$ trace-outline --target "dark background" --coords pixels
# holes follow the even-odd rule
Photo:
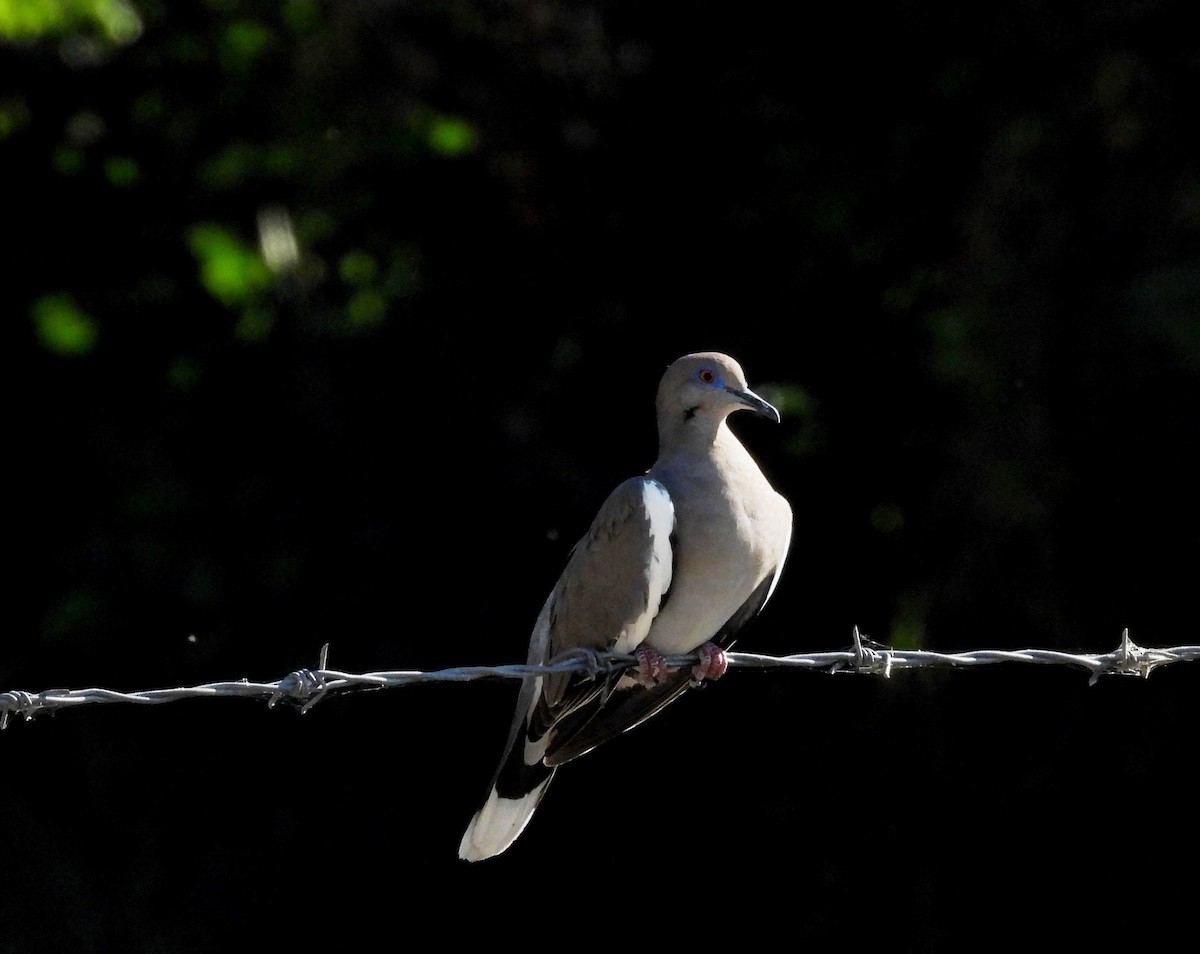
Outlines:
[[[5,175],[4,332],[10,363],[10,597],[18,612],[0,646],[0,690],[98,686],[129,690],[286,675],[331,643],[331,666],[356,671],[522,662],[532,622],[568,551],[612,486],[654,460],[653,389],[668,362],[688,350],[727,350],[783,412],[782,426],[741,416],[734,426],[796,510],[792,556],[774,600],[738,648],[776,654],[845,648],[855,624],[880,642],[942,650],[1030,647],[1109,652],[1125,626],[1142,646],[1193,645],[1200,560],[1200,158],[1195,139],[1200,66],[1181,5],[1159,3],[817,6],[530,2],[23,2],[0,6],[0,167]],[[454,855],[507,733],[515,682],[421,687],[332,699],[306,715],[237,699],[85,708],[10,726],[0,737],[0,950],[55,943],[122,951],[205,951],[256,931],[293,945],[332,923],[344,947],[412,943],[414,925],[433,925],[440,943],[663,939],[858,943],[869,930],[899,949],[964,950],[1008,926],[1033,943],[1055,930],[1147,933],[1195,910],[1197,673],[1184,663],[1139,680],[1020,665],[869,677],[737,672],[562,772],[531,827],[506,856],[470,867]],[[273,221],[294,233],[298,259],[263,257]]]

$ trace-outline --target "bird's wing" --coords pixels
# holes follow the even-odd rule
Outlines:
[[[671,583],[672,561],[670,537],[674,526],[674,510],[665,487],[653,479],[642,477],[629,479],[617,487],[602,506],[587,534],[574,548],[565,570],[544,604],[532,634],[527,662],[539,665],[568,649],[583,648],[629,652],[642,643]],[[557,722],[569,717],[571,726],[583,725],[602,706],[609,687],[605,680],[572,673],[553,673],[524,679],[506,748],[486,799],[467,828],[460,845],[459,857],[476,861],[503,852],[521,833],[547,789],[555,769],[543,760],[557,736]]]
[[[673,571],[672,542],[674,511],[668,491],[658,482],[644,476],[623,481],[606,500],[584,538],[577,544],[544,609],[545,660],[577,648],[633,652],[645,638],[669,590]],[[608,689],[604,681],[573,673],[547,674],[530,724],[531,737],[551,733],[551,747],[560,734],[558,724],[568,716],[577,725],[585,710],[597,709]]]
[[[582,755],[599,745],[645,721],[686,691],[692,680],[691,667],[685,667],[652,687],[621,684],[610,692],[602,707],[575,711],[560,720],[543,757],[546,766],[557,766]],[[725,650],[730,648],[739,630],[762,609],[770,595],[778,576],[777,570],[767,576],[711,641]]]

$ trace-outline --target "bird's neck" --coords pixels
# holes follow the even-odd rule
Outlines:
[[[699,460],[719,461],[744,456],[747,452],[728,426],[724,418],[697,416],[675,423],[669,432],[660,433],[660,450],[656,467],[672,467],[675,462],[688,462],[691,467]]]

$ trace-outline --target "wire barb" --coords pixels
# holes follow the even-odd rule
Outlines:
[[[274,708],[281,699],[287,699],[294,702],[301,702],[300,711],[303,715],[325,697],[329,689],[329,684],[325,677],[328,659],[329,643],[325,643],[320,651],[317,670],[305,668],[294,671],[278,682],[278,689],[267,701],[268,708]]]
[[[1140,647],[1132,641],[1128,628],[1123,630],[1121,642],[1117,650],[1101,658],[1106,664],[1096,669],[1089,680],[1089,685],[1094,685],[1102,674],[1134,675],[1147,680],[1151,672],[1155,667],[1176,661],[1171,651]]]
[[[159,689],[128,693],[98,688],[74,690],[52,689],[36,693],[16,690],[0,693],[0,729],[6,728],[11,714],[29,721],[41,713],[84,704],[115,703],[154,705],[186,699],[224,697],[265,699],[270,709],[282,701],[297,703],[301,714],[336,693],[391,688],[429,682],[457,682],[499,678],[527,679],[555,672],[577,672],[589,678],[603,677],[608,680],[636,663],[634,656],[587,649],[570,650],[545,664],[464,667],[432,671],[388,671],[364,673],[347,673],[328,669],[329,643],[321,648],[317,669],[301,668],[272,683],[253,683],[246,679],[171,689]],[[852,647],[843,651],[773,656],[729,652],[725,654],[730,668],[793,668],[838,673],[848,672],[876,674],[889,678],[895,670],[923,668],[954,668],[1003,663],[1062,665],[1088,670],[1090,685],[1109,674],[1148,677],[1152,670],[1172,663],[1200,661],[1200,644],[1165,648],[1144,648],[1133,642],[1126,628],[1116,651],[1105,654],[1076,654],[1046,649],[984,650],[948,654],[924,650],[901,650],[872,641],[854,627]],[[698,663],[698,653],[665,657],[664,663],[675,668]]]
[[[829,669],[830,673],[848,672],[881,674],[885,678],[890,678],[892,667],[892,649],[863,636],[857,624],[852,632],[853,646],[847,659],[836,662]]]
[[[636,664],[636,659],[632,655],[607,653],[589,647],[579,647],[566,651],[553,659],[552,664],[580,661],[582,667],[578,670],[589,680],[597,678],[602,675],[607,679],[622,670]]]

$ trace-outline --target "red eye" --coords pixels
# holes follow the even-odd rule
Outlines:
[[[698,372],[698,377],[700,381],[706,384],[710,384],[714,382],[716,378],[716,376],[712,370],[704,369]]]

